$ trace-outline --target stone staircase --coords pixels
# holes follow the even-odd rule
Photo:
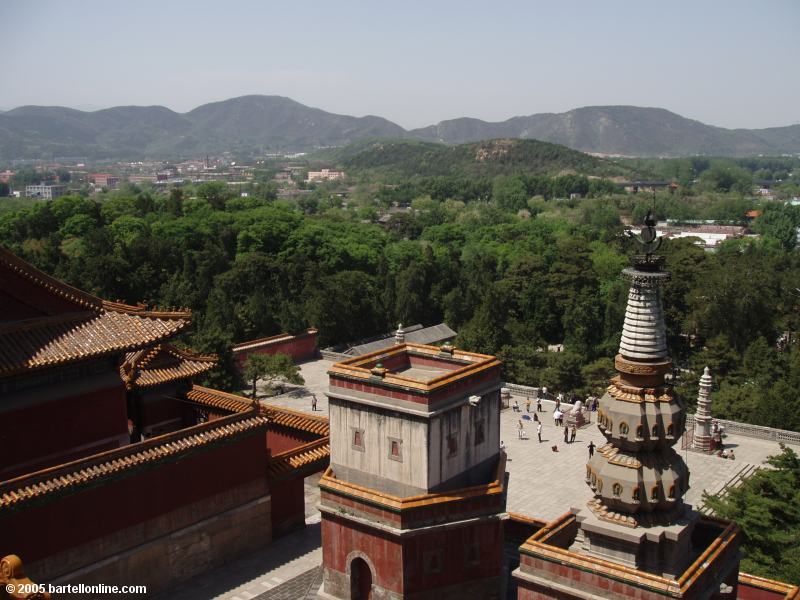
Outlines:
[[[724,497],[730,490],[735,488],[742,484],[744,480],[748,478],[761,468],[759,465],[744,463],[740,469],[736,471],[734,475],[717,490],[712,492],[713,495]],[[696,510],[701,514],[713,516],[713,511],[704,504]]]

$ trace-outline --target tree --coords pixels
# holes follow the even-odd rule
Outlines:
[[[703,494],[704,503],[719,517],[736,521],[742,529],[744,537],[743,546],[745,557],[741,564],[742,571],[795,584],[800,584],[800,459],[794,451],[781,443],[781,454],[767,458],[767,463],[773,468],[759,470],[740,486],[729,490],[725,496]]]
[[[795,206],[777,204],[764,206],[763,214],[757,218],[754,224],[754,229],[758,232],[778,240],[783,248],[788,251],[793,250],[797,244],[797,227],[800,226],[800,210]]]
[[[275,382],[279,380],[295,384],[303,384],[304,380],[300,373],[300,368],[293,361],[290,355],[282,353],[277,353],[272,355],[260,354],[253,354],[249,356],[245,363],[244,376],[247,380],[252,382],[252,397],[256,398],[256,384],[259,379],[264,380],[270,388]]]
[[[232,196],[225,182],[215,181],[210,181],[199,184],[196,191],[198,197],[204,199],[213,207],[217,210],[224,209],[226,200]]]

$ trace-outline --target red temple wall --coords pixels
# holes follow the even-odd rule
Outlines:
[[[403,545],[405,580],[405,589],[407,593],[457,584],[465,581],[500,576],[502,567],[503,541],[501,524],[496,521],[445,530],[406,539]],[[440,551],[443,562],[439,573],[425,573],[424,558],[426,551]],[[477,545],[477,562],[468,557],[469,545]]]
[[[66,549],[103,537],[130,526],[149,520],[207,497],[264,477],[267,461],[261,435],[254,435],[225,444],[218,444],[207,450],[188,455],[177,461],[160,464],[117,479],[107,478],[99,485],[82,490],[74,494],[56,497],[47,503],[0,516],[0,555],[19,554],[27,562],[32,562]],[[198,520],[210,515],[197,515]],[[160,536],[168,532],[157,532]]]
[[[389,398],[430,405],[440,400],[452,398],[458,392],[469,392],[473,388],[483,387],[486,383],[500,383],[500,369],[497,367],[460,379],[429,394],[422,392],[415,392],[402,389],[392,388],[387,385],[378,385],[368,382],[350,380],[332,374],[329,379],[329,384],[333,393],[337,387],[346,390],[353,390],[366,393],[370,393]]]
[[[736,598],[744,600],[781,600],[786,597],[785,593],[778,591],[767,590],[746,584],[740,581],[738,584]]]
[[[322,524],[322,541],[323,563],[325,568],[347,573],[348,568],[347,557],[352,551],[359,551],[368,556],[375,568],[373,575],[373,583],[385,589],[398,593],[402,592],[403,579],[402,560],[402,546],[398,541],[387,535],[381,535],[364,527],[327,515],[323,515]]]
[[[0,454],[3,458],[3,464],[12,467],[0,469],[0,479],[9,479],[16,476],[124,445],[128,435],[125,390],[121,382],[117,385],[74,395],[67,395],[52,401],[25,407],[3,413],[0,428]]]
[[[385,358],[379,359],[383,366],[383,367],[390,371],[396,371],[410,366],[411,364],[409,356],[405,351]],[[387,351],[391,351],[390,347]]]
[[[24,277],[7,269],[1,269],[0,274],[0,286],[3,310],[3,319],[10,321],[56,314],[71,313],[77,310],[76,304],[49,291],[30,281]]]
[[[272,424],[267,434],[267,446],[271,454],[274,455],[291,450],[319,438],[319,436]]]
[[[430,356],[414,354],[408,354],[411,366],[420,367],[432,367],[440,369],[444,368],[453,371],[469,366],[469,363],[465,364],[465,363],[454,360],[436,356]]]
[[[188,404],[162,396],[157,393],[145,398],[138,399],[140,412],[141,426],[143,430],[149,427],[157,426],[166,422],[178,420],[182,423],[186,422],[189,415]]]
[[[637,600],[646,600],[663,599],[663,595],[654,590],[647,590],[619,581],[610,578],[601,574],[588,572],[566,565],[559,564],[522,554],[520,558],[521,564],[529,565],[537,575],[543,575],[549,579],[569,588],[586,592],[591,591],[603,597],[610,597],[629,598]],[[584,595],[563,594],[553,590],[541,590],[535,589],[534,585],[518,578],[518,600],[544,600],[548,598],[565,599],[579,599]]]
[[[270,486],[271,504],[271,514],[273,535],[277,536],[303,526],[305,522],[305,514],[304,477],[295,478],[278,482]]]
[[[500,576],[502,567],[503,538],[501,524],[495,521],[454,528],[411,537],[401,540],[390,535],[325,513],[322,520],[323,560],[325,567],[345,574],[349,572],[348,556],[355,551],[365,554],[374,567],[373,582],[384,589],[406,594],[454,585],[469,581]],[[439,562],[435,571],[426,572],[425,561],[429,551],[434,554]],[[471,557],[467,554],[470,546],[477,544],[477,555]]]
[[[234,349],[234,359],[238,370],[243,371],[246,360],[252,354],[263,354],[270,355],[281,353],[290,355],[295,362],[311,359],[315,357],[317,352],[317,333],[314,331],[300,334],[284,340],[277,340],[272,343],[268,342],[261,346],[239,350]]]

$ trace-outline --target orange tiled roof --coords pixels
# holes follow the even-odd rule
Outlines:
[[[110,476],[115,476],[143,465],[182,455],[198,447],[214,444],[259,428],[266,428],[269,420],[259,415],[232,415],[217,420],[149,439],[143,442],[115,449],[3,482],[0,486],[0,512],[55,494],[67,492]]]
[[[460,379],[502,365],[501,361],[493,356],[464,351],[460,349],[452,348],[449,359],[465,363],[459,368],[455,368],[429,380],[423,381],[384,369],[381,377],[383,382],[409,389],[415,389],[427,393],[448,385]],[[435,346],[416,344],[406,342],[387,349],[380,349],[367,354],[347,359],[332,365],[328,371],[329,375],[362,380],[370,380],[374,374],[372,369],[379,362],[402,353],[413,353],[432,358],[442,357],[442,348]]]
[[[227,412],[237,413],[252,410],[253,406],[253,402],[247,398],[201,386],[202,385],[193,385],[191,390],[186,393],[186,398],[199,404]]]
[[[75,288],[44,273],[0,246],[0,275],[7,274],[0,278],[10,285],[24,280],[29,290],[39,288],[45,297],[58,298],[62,305],[51,312],[36,310],[41,315],[26,319],[2,322],[0,314],[0,376],[7,376],[33,369],[48,367],[107,354],[135,350],[173,336],[189,324],[191,315],[190,311],[149,311],[142,307],[107,301]]]
[[[320,489],[327,492],[348,496],[395,511],[400,511],[438,505],[466,500],[480,496],[496,496],[505,492],[505,479],[506,453],[500,452],[495,469],[495,479],[489,483],[476,485],[447,492],[435,492],[425,493],[413,496],[401,497],[379,490],[359,485],[337,478],[332,467],[328,467],[321,478],[319,484]]]
[[[267,404],[261,404],[262,414],[266,415],[273,423],[290,428],[321,436],[329,436],[329,420],[325,417],[317,416],[302,412]]]
[[[174,336],[189,324],[189,313],[169,313],[108,311],[104,309],[99,314],[81,313],[74,315],[60,315],[0,325],[0,376],[6,376],[33,369],[48,367],[107,354],[131,350]]]
[[[577,568],[590,573],[595,572],[633,586],[653,590],[662,595],[677,598],[686,597],[691,590],[693,584],[702,576],[704,572],[721,554],[735,549],[740,530],[735,523],[704,517],[702,521],[713,521],[720,525],[722,531],[717,537],[676,580],[654,574],[608,560],[567,549],[553,543],[561,531],[574,525],[576,519],[575,514],[568,512],[550,522],[534,534],[520,546],[520,552],[538,558]]]
[[[325,438],[313,441],[288,451],[273,456],[267,468],[268,478],[275,479],[287,474],[295,474],[298,470],[305,469],[316,471],[326,466],[330,456],[330,447],[329,438]]]
[[[268,404],[260,404],[259,410],[261,415],[268,417],[271,423],[324,437],[329,435],[329,422],[327,418]],[[200,404],[228,412],[242,412],[252,409],[252,401],[244,397],[197,385],[193,385],[192,389],[186,394],[187,399]]]
[[[170,344],[160,344],[153,347],[127,354],[126,359],[120,368],[120,374],[127,387],[131,389],[135,387],[148,387],[182,379],[187,379],[205,372],[214,367],[217,360],[217,356],[206,356],[188,351],[181,350]]]

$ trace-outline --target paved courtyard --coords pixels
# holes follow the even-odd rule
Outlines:
[[[583,507],[592,494],[584,480],[589,441],[599,445],[605,440],[593,422],[579,430],[574,444],[564,444],[562,428],[555,428],[552,417],[554,402],[544,401],[540,417],[543,423],[542,443],[537,442],[534,421],[524,421],[527,438],[519,439],[517,423],[526,414],[524,396],[512,396],[521,406],[520,414],[508,408],[501,413],[501,435],[508,457],[509,484],[507,506],[509,512],[550,520],[575,507]],[[235,561],[190,582],[164,598],[179,599],[276,600],[312,597],[321,580],[320,515],[316,508],[318,499],[317,476],[306,480],[306,529],[275,541],[265,550]],[[699,507],[703,491],[716,492],[749,466],[762,464],[766,457],[779,451],[778,443],[730,434],[725,440],[726,447],[735,449],[737,460],[728,460],[680,449],[680,443],[676,445],[691,471],[690,489],[686,496],[687,503]],[[300,369],[306,383],[277,396],[264,400],[272,404],[312,413],[312,395],[316,393],[318,414],[327,415],[327,371],[333,361],[320,359],[302,364]]]

